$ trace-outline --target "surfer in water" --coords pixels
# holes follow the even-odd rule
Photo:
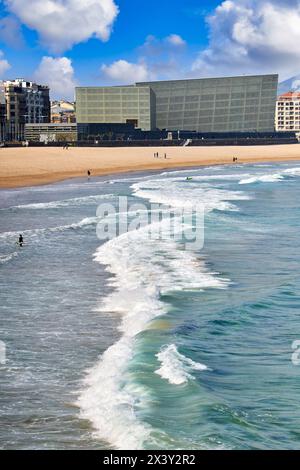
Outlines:
[[[20,247],[22,247],[24,242],[22,234],[19,235],[18,243]]]

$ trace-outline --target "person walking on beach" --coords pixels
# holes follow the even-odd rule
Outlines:
[[[18,243],[20,247],[22,247],[24,242],[22,234],[19,235]]]
[[[167,158],[167,154],[165,152],[164,156],[165,160]]]

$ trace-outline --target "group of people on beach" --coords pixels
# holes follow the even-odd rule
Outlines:
[[[64,143],[63,150],[68,150],[69,149],[69,145],[67,142],[65,145]]]
[[[238,158],[237,157],[233,157],[233,162],[237,162],[238,160]]]
[[[154,153],[154,158],[160,158],[159,153],[157,152]],[[167,159],[167,155],[165,152],[163,158],[166,159]]]

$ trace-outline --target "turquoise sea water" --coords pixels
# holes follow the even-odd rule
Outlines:
[[[0,365],[0,443],[2,448],[177,449],[300,449],[300,367],[292,364],[292,343],[300,338],[300,163],[223,166],[149,174],[136,174],[108,179],[76,180],[40,187],[0,191],[0,283],[1,287],[0,340],[6,344],[6,363]],[[182,244],[167,237],[151,240],[143,228],[114,238],[105,244],[96,237],[97,207],[104,202],[118,206],[118,196],[129,196],[129,203],[158,203],[177,208],[187,204],[203,203],[205,210],[205,246],[195,251],[185,250]],[[24,235],[25,245],[21,250],[15,243],[20,232]]]

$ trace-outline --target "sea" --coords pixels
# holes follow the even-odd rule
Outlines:
[[[216,166],[70,180],[49,185],[0,191],[0,448],[5,449],[282,449],[300,449],[300,303],[300,162]],[[127,231],[111,230],[106,241],[99,236],[104,219],[118,221],[125,215],[133,222],[138,211],[153,215],[200,204],[203,208],[203,244],[189,249],[180,237],[172,237],[163,220],[149,217],[148,225],[136,224]],[[149,237],[149,223],[160,227],[159,236]],[[20,233],[24,238],[23,248],[16,244]],[[120,208],[120,197],[129,203]],[[101,210],[107,208],[105,218]]]

